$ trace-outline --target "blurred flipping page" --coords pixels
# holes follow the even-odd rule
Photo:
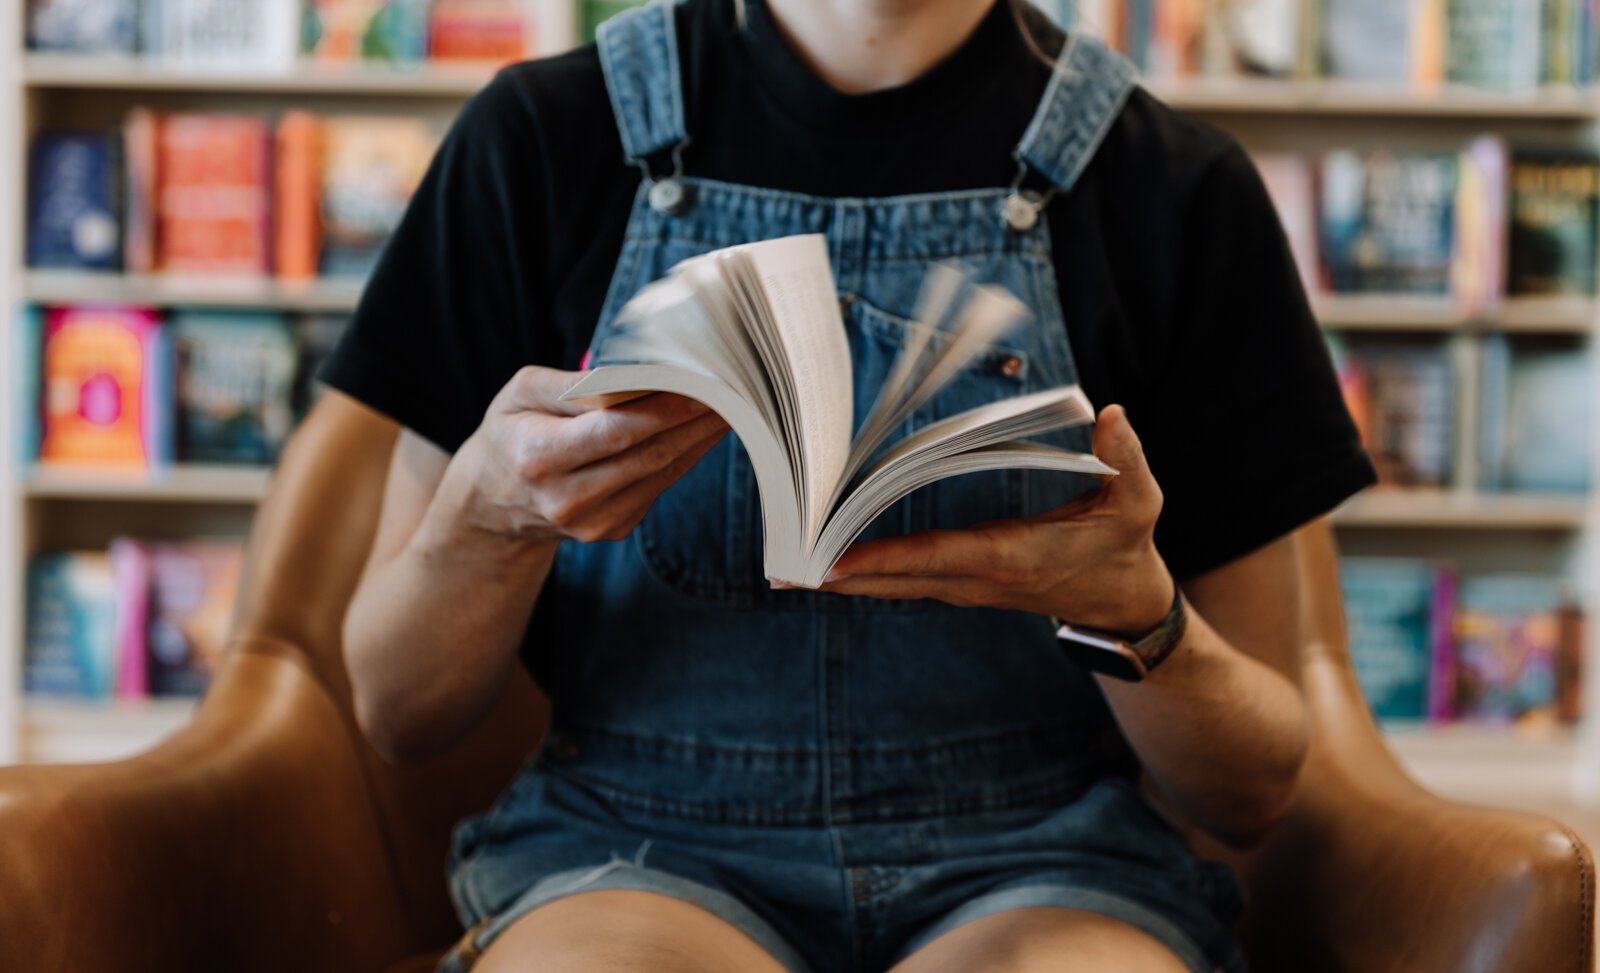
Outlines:
[[[1001,288],[976,284],[957,266],[935,264],[925,279],[913,326],[871,409],[852,439],[852,363],[826,247],[821,235],[803,235],[726,248],[684,261],[662,280],[647,286],[624,307],[598,355],[598,366],[565,394],[569,399],[592,398],[611,405],[651,392],[672,392],[698,400],[722,416],[742,441],[754,468],[764,513],[768,578],[814,589],[854,538],[897,500],[919,488],[955,475],[1005,468],[1023,468],[1113,476],[1117,472],[1092,456],[1025,441],[1056,430],[1094,422],[1094,409],[1076,385],[996,401],[927,426],[880,451],[894,430],[980,352],[1029,314],[1021,302]]]

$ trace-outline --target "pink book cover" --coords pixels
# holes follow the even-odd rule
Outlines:
[[[114,628],[115,646],[115,694],[118,698],[138,699],[148,696],[147,637],[149,616],[151,569],[150,553],[145,545],[127,538],[118,538],[111,543],[109,550],[116,604]]]
[[[1451,721],[1455,715],[1455,658],[1454,619],[1456,596],[1456,576],[1450,569],[1441,567],[1436,571],[1430,613],[1430,670],[1428,682],[1428,721],[1437,723]]]

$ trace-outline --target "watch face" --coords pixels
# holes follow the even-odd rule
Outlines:
[[[1076,663],[1091,671],[1124,681],[1133,682],[1142,681],[1147,671],[1141,659],[1126,643],[1070,629],[1064,626],[1057,634],[1058,643]]]

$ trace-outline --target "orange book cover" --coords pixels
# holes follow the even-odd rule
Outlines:
[[[165,272],[207,275],[264,275],[270,271],[270,132],[265,120],[255,116],[199,113],[177,113],[166,116],[159,126],[157,161],[158,182],[157,219],[158,267]]]
[[[146,308],[72,307],[51,310],[46,321],[42,357],[44,403],[40,463],[46,465],[145,470],[171,459],[171,372],[169,352],[157,313]]]
[[[287,279],[305,279],[316,277],[321,243],[320,205],[321,189],[322,134],[320,120],[306,111],[290,111],[279,121],[276,136],[274,230],[274,266],[278,276]]]
[[[429,19],[429,57],[436,60],[466,60],[496,62],[508,62],[523,59],[532,48],[527,14],[522,5],[504,0],[438,0],[431,9]]]

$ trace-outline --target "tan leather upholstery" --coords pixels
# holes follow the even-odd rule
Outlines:
[[[193,725],[145,755],[108,765],[0,768],[0,969],[100,972],[425,971],[458,932],[445,892],[444,861],[451,823],[489,803],[540,737],[548,707],[527,679],[518,676],[487,723],[457,750],[421,766],[397,768],[379,758],[356,729],[339,642],[341,618],[373,535],[394,431],[392,424],[341,396],[328,395],[294,437],[252,530],[246,578],[232,648]],[[1254,903],[1241,933],[1260,970],[1357,972],[1590,973],[1594,871],[1589,852],[1568,830],[1537,817],[1462,808],[1435,799],[1405,778],[1367,717],[1347,662],[1338,604],[1331,600],[1308,608],[1317,638],[1306,647],[1302,677],[1315,709],[1317,738],[1297,805],[1283,828],[1242,864]]]

